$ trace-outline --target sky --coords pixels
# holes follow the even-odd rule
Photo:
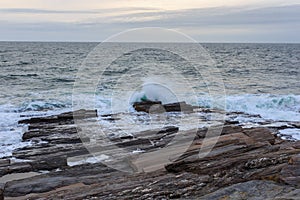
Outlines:
[[[300,43],[300,0],[250,0],[246,1],[242,0],[129,0],[26,0],[0,0],[0,41],[95,41],[100,42],[113,35],[126,30],[135,28],[152,27],[158,27],[176,30],[190,36],[200,42],[255,42]]]

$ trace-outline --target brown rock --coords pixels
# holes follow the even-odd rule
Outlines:
[[[300,141],[298,141],[296,142],[292,145],[293,148],[300,149]]]
[[[167,113],[168,112],[192,112],[193,110],[193,106],[192,106],[188,104],[185,103],[187,102],[179,102],[177,103],[166,104],[164,105],[163,106]]]
[[[46,117],[39,117],[22,120],[19,121],[20,124],[31,124],[40,123],[38,124],[45,123],[55,123],[66,124],[70,124],[74,123],[73,118],[74,120],[74,117],[82,119],[83,118],[92,118],[97,117],[97,111],[95,110],[79,110],[77,111],[64,113],[57,115]]]
[[[186,153],[181,156],[178,160],[171,164],[166,165],[166,171],[180,173],[184,171],[204,175],[204,174],[218,177],[218,181],[214,184],[223,185],[237,183],[247,180],[260,179],[264,179],[280,181],[279,176],[280,171],[287,165],[289,160],[293,155],[297,155],[300,151],[296,149],[281,147],[281,144],[276,145],[272,145],[274,137],[268,129],[257,128],[249,130],[246,129],[239,133],[233,133],[219,136],[217,144],[214,143],[215,138],[210,138],[205,141],[197,140],[189,149]],[[205,153],[205,147],[209,149],[211,145],[214,145],[212,150],[204,157],[199,157],[199,149],[201,148]]]
[[[142,102],[135,102],[133,105],[133,107],[136,111],[141,112],[145,112],[149,113],[149,112],[151,108],[151,107],[155,106],[153,107],[157,107],[164,108],[160,106],[162,106],[162,102],[160,101],[144,101]]]
[[[0,189],[0,200],[4,200],[4,198],[3,189]]]
[[[134,109],[137,111],[141,112],[154,113],[173,112],[192,112],[194,108],[194,107],[188,104],[185,103],[187,102],[179,102],[167,104],[162,105],[162,102],[158,101],[144,101],[142,102],[135,102],[133,105]]]
[[[223,128],[221,134],[211,134],[206,137],[207,128],[183,131],[176,127],[165,127],[161,129],[143,131],[129,136],[111,138],[105,146],[93,146],[92,150],[113,157],[112,161],[125,169],[127,164],[133,167],[142,166],[143,172],[131,175],[109,168],[102,163],[76,165],[72,167],[67,166],[68,157],[88,158],[92,157],[78,139],[73,119],[73,114],[79,118],[94,117],[95,111],[79,111],[43,118],[28,120],[31,124],[28,132],[24,134],[24,140],[39,141],[48,141],[48,143],[33,142],[33,146],[14,150],[13,156],[20,159],[28,159],[32,162],[13,164],[4,161],[0,166],[0,172],[10,173],[31,171],[50,170],[47,174],[7,182],[4,191],[5,197],[14,197],[18,199],[153,199],[210,199],[227,198],[231,199],[282,198],[292,199],[299,196],[299,160],[300,149],[297,142],[283,141],[275,137],[268,128],[257,128],[245,129],[240,126],[228,123]],[[148,102],[143,105],[139,104],[144,111],[154,111],[162,106],[165,111],[182,111],[186,110],[191,111],[191,107],[183,102],[179,103],[163,105],[159,102],[152,104]],[[155,150],[170,144],[170,141],[175,147],[168,151],[162,151],[158,154]],[[131,155],[131,151],[141,148],[145,153]],[[129,150],[128,154],[120,151],[115,147],[116,145]],[[182,136],[180,141],[173,141],[174,136]],[[117,118],[117,115],[108,115],[103,117]],[[144,174],[152,169],[158,170]],[[221,127],[210,127],[216,130]],[[209,112],[223,112],[211,110]],[[129,162],[121,162],[125,159]]]
[[[280,178],[286,183],[292,185],[294,185],[300,187],[300,154],[293,156],[288,162],[289,164],[283,168],[280,174]]]
[[[271,144],[274,144],[275,142],[275,137],[272,133],[268,128],[250,128],[252,129],[247,129],[243,131],[246,135],[250,137],[254,140],[258,142],[261,141],[267,141]]]

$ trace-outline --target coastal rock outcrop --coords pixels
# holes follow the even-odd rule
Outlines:
[[[129,174],[110,168],[98,161],[93,160],[93,157],[81,142],[73,116],[89,120],[97,117],[96,111],[82,111],[70,112],[48,117],[33,118],[19,121],[28,124],[28,131],[23,134],[23,141],[31,141],[32,145],[14,150],[13,157],[0,159],[0,188],[0,200],[3,196],[7,199],[117,199],[297,199],[300,195],[300,149],[299,142],[282,140],[273,130],[266,127],[245,128],[234,122],[225,123],[220,136],[206,136],[207,128],[200,128],[196,131],[186,130],[182,131],[179,126],[167,126],[157,129],[142,131],[129,136],[122,135],[111,138],[109,144],[128,149],[128,154],[119,155],[115,152],[119,160],[131,157],[135,151],[141,154],[155,151],[169,145],[176,134],[195,134],[192,143],[182,155],[170,152],[170,162],[162,168],[148,173],[142,172],[133,174]],[[162,155],[156,154],[155,157],[146,157],[144,161],[150,169]],[[165,110],[176,110],[179,104],[162,105]],[[138,104],[140,111],[149,111],[150,107]],[[101,117],[110,117],[117,118],[111,115]],[[108,147],[108,151],[115,151]],[[182,141],[177,141],[179,146]],[[28,175],[24,179],[23,175]]]

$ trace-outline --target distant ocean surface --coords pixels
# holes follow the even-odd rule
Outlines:
[[[0,42],[0,157],[9,156],[14,148],[30,145],[29,143],[21,143],[21,137],[25,127],[18,125],[18,121],[24,116],[47,115],[72,110],[72,91],[77,71],[90,51],[96,47],[97,43],[80,43],[14,42]],[[300,44],[202,44],[215,62],[222,77],[226,91],[226,111],[240,111],[251,114],[258,114],[265,120],[300,122]],[[211,104],[205,86],[196,80],[190,82],[193,88],[198,88],[197,101],[198,105],[209,108]],[[110,101],[107,97],[106,87],[102,85],[99,89],[98,101],[100,112],[107,113],[106,107],[109,107]],[[158,51],[142,50],[135,52],[142,60],[144,55],[154,53],[158,59],[173,59],[167,55],[163,55]],[[117,79],[116,74],[104,73],[104,83],[110,84],[109,80]],[[193,71],[185,70],[184,73],[193,75]],[[128,62],[121,59],[117,62]],[[121,63],[125,66],[131,63]],[[121,75],[123,69],[119,69]]]

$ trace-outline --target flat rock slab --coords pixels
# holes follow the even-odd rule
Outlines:
[[[42,173],[33,172],[30,172],[26,173],[15,173],[6,175],[1,177],[0,180],[0,184],[6,183],[11,181],[23,179],[29,178],[35,176],[39,175]]]

